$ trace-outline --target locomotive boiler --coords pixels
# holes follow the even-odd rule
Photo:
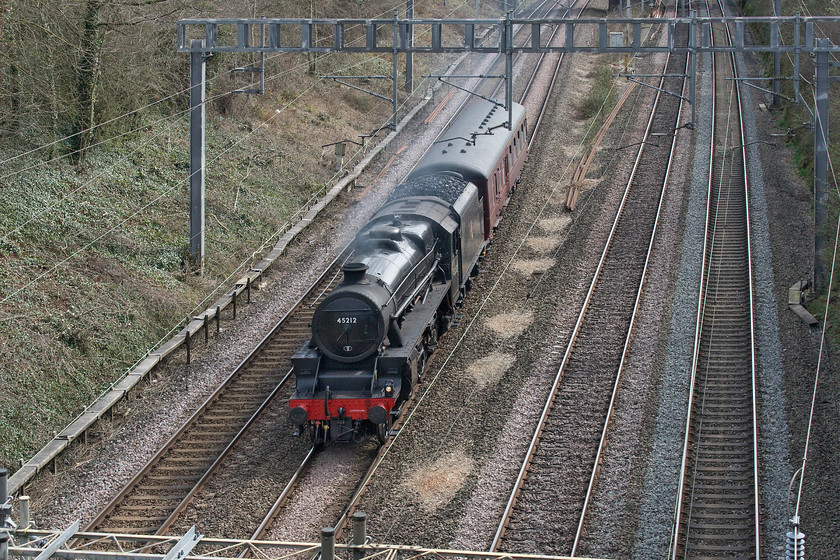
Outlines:
[[[524,107],[515,105],[513,127],[506,128],[507,112],[497,104],[484,101],[472,105],[446,130],[441,139],[354,238],[349,256],[342,265],[343,281],[320,301],[312,316],[311,337],[292,358],[297,387],[290,400],[290,418],[300,435],[308,427],[314,440],[357,441],[373,433],[384,442],[394,419],[399,416],[403,403],[411,396],[430,354],[436,349],[438,337],[452,325],[456,308],[467,290],[509,195],[516,184],[526,155],[527,128]]]

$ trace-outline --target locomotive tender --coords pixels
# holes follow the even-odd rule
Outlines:
[[[290,418],[300,435],[308,425],[314,440],[358,441],[373,433],[384,443],[391,425],[418,382],[428,356],[436,349],[438,337],[451,326],[458,306],[470,285],[470,277],[478,273],[477,263],[489,243],[507,201],[518,180],[527,152],[527,125],[524,107],[515,103],[511,129],[505,128],[508,112],[498,104],[483,100],[468,107],[448,128],[437,143],[355,237],[351,253],[342,267],[343,281],[319,303],[312,316],[311,338],[292,358],[297,387],[290,400]]]

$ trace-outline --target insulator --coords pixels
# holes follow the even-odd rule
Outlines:
[[[805,540],[804,534],[796,529],[786,534],[786,560],[804,560]]]

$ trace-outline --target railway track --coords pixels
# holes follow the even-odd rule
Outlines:
[[[314,304],[337,280],[341,264],[347,255],[341,254],[318,280],[256,348],[163,447],[88,526],[87,530],[121,533],[160,533],[166,530],[196,492],[203,486],[248,427],[254,422],[272,399],[279,395],[292,392],[287,385],[291,370],[290,357],[307,337]]]
[[[278,398],[288,398],[292,390],[288,383],[291,371],[290,357],[309,336],[309,327],[315,303],[328,292],[340,278],[340,265],[346,258],[346,254],[341,254],[273,330],[218,389],[87,527],[86,531],[145,534],[162,534],[172,526],[197,494],[211,481],[220,465],[272,401]],[[288,483],[254,533],[253,539],[265,535],[313,460],[315,453],[301,454],[301,465],[294,474],[290,474]],[[351,511],[351,505],[345,509],[345,514]]]
[[[761,558],[759,509],[755,355],[747,173],[739,91],[733,55],[715,54],[713,63],[715,92],[711,166],[709,176],[706,239],[686,433],[671,554],[672,558]],[[729,41],[728,31],[719,23],[712,27],[715,42]],[[720,6],[709,7],[711,11],[723,12]]]
[[[672,56],[669,60],[651,117],[620,207],[551,391],[491,546],[491,551],[523,551],[574,555],[578,546],[590,496],[596,482],[601,453],[605,444],[612,410],[635,318],[667,180],[675,133],[679,126],[681,102],[677,96],[662,95],[661,91],[682,92],[686,61],[685,56]]]
[[[337,537],[341,535],[366,492],[367,488],[384,457],[388,454],[391,446],[396,441],[392,438],[381,446],[376,455],[369,461],[369,465],[355,487],[339,489],[337,493],[346,495],[343,499],[344,506],[334,525]],[[264,539],[271,535],[272,527],[282,519],[282,511],[286,506],[290,507],[290,501],[294,491],[303,480],[306,472],[312,467],[313,456],[311,452],[302,462],[295,475],[283,490],[280,496],[252,536],[252,539]],[[529,78],[523,92],[522,99],[528,94],[541,65],[547,58],[542,54],[533,73]],[[408,415],[404,414],[395,422],[392,431],[397,434]],[[411,410],[413,405],[413,397],[404,405],[406,410]],[[552,83],[556,78],[558,68],[554,68],[552,75]],[[552,61],[557,67],[562,61],[562,57]],[[545,101],[540,112],[540,117],[545,109]],[[499,86],[490,94],[492,98]]]

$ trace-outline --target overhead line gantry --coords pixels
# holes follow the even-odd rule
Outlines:
[[[396,84],[397,54],[470,53],[497,53],[505,56],[505,106],[511,122],[513,55],[523,53],[686,53],[689,57],[688,100],[693,110],[689,126],[695,122],[696,58],[698,53],[721,52],[788,54],[793,62],[793,75],[785,78],[777,74],[772,77],[774,100],[778,100],[780,79],[792,80],[794,84],[794,102],[809,106],[800,91],[800,56],[813,56],[816,68],[814,109],[809,108],[815,143],[815,259],[812,284],[818,293],[824,289],[825,275],[823,264],[825,205],[827,201],[828,151],[828,94],[830,81],[840,78],[830,76],[829,54],[840,54],[840,46],[814,34],[821,25],[840,23],[837,16],[704,17],[692,12],[686,16],[673,18],[519,18],[511,12],[501,19],[419,19],[394,17],[389,19],[237,18],[183,19],[177,23],[177,51],[191,54],[191,117],[201,121],[191,129],[191,193],[202,193],[191,197],[191,215],[200,213],[202,217],[191,218],[191,253],[200,260],[203,256],[203,147],[204,65],[206,58],[213,53],[386,53],[393,55],[393,124],[397,118]],[[714,24],[724,24],[734,31],[731,45],[713,45],[710,31]],[[643,44],[644,29],[659,25],[665,30],[666,40],[660,44]],[[750,44],[746,39],[747,29],[755,26],[767,28],[767,44]],[[514,30],[519,26],[530,26],[531,41],[522,45],[513,44]],[[677,26],[688,26],[689,44],[678,45],[674,39]],[[566,38],[558,44],[550,44],[551,31],[558,26],[564,29]],[[610,33],[627,29],[627,41],[611,42]],[[748,86],[759,88],[753,81],[769,79],[763,76],[742,79]],[[584,35],[587,43],[594,34],[596,45],[584,44],[577,39]],[[782,30],[794,40],[784,45]]]

